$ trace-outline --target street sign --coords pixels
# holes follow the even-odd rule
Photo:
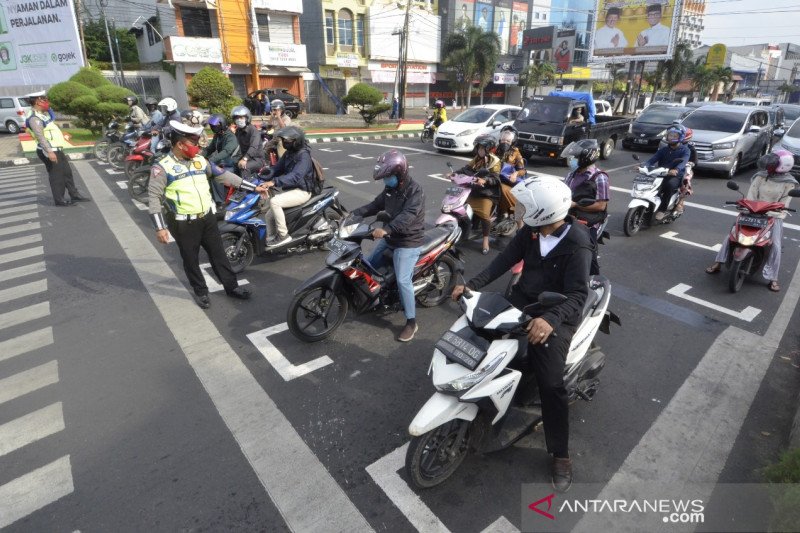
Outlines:
[[[226,75],[229,75],[231,72],[232,65],[228,63],[223,63],[221,64],[221,68],[222,72]]]
[[[706,61],[706,66],[709,68],[721,67],[725,64],[727,49],[724,44],[719,43],[711,46],[707,54]]]

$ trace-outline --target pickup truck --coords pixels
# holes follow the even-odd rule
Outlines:
[[[617,142],[624,138],[633,119],[629,117],[621,117],[599,116],[594,113],[594,105],[590,95],[581,93],[560,93],[568,96],[534,96],[528,100],[514,122],[518,135],[517,145],[524,156],[529,159],[534,156],[558,159],[564,147],[575,141],[586,138],[595,138],[601,147],[601,158],[608,159],[613,151]],[[576,108],[585,119],[580,123],[573,123],[569,120]]]

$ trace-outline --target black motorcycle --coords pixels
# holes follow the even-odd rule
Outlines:
[[[426,143],[433,140],[435,129],[434,121],[435,122],[433,114],[432,114],[427,117],[427,120],[423,126],[423,130],[420,137],[422,143]]]
[[[106,161],[109,146],[120,141],[121,137],[119,130],[119,121],[113,120],[105,128],[102,139],[95,143],[93,150],[96,159],[100,161]]]

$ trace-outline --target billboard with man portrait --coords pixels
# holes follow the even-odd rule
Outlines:
[[[679,23],[679,0],[598,0],[596,7],[597,18],[592,38],[591,59],[598,60],[631,61],[629,60],[658,60],[671,58],[675,37]]]

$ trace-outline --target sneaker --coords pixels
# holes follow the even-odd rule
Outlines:
[[[290,243],[293,239],[288,235],[284,237],[277,237],[267,242],[266,244],[268,248],[276,247],[284,245]]]
[[[65,201],[56,201],[54,202],[55,206],[64,207],[77,205],[71,200],[67,200]]]
[[[554,489],[563,493],[568,491],[571,486],[573,480],[573,476],[571,459],[567,458],[559,458],[553,457],[551,464],[551,483]]]
[[[230,291],[226,291],[226,294],[230,297],[242,300],[249,300],[251,295],[250,290],[244,287],[239,286],[234,289]]]
[[[71,197],[71,201],[74,202],[90,202],[91,200],[92,199],[88,198],[78,195]]]
[[[407,342],[411,341],[414,337],[418,329],[418,325],[414,322],[407,322],[405,326],[398,336],[397,336],[396,340],[400,342]]]
[[[210,300],[208,294],[200,295],[193,295],[195,301],[200,308],[205,309],[210,308]]]
[[[656,211],[654,218],[655,220],[660,222],[661,221],[666,217],[666,213],[663,211],[658,211],[657,213]]]

